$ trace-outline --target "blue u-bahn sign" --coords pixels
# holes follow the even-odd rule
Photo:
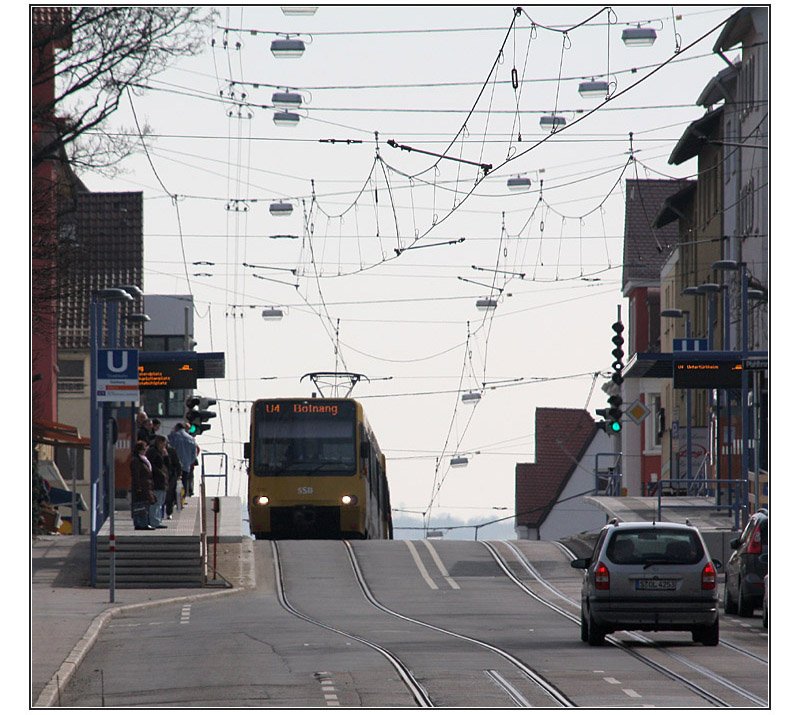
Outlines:
[[[95,399],[99,402],[137,402],[139,398],[138,367],[138,349],[98,349],[96,360],[96,390]]]

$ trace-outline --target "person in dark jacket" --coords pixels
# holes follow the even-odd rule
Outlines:
[[[176,505],[180,508],[180,497],[178,493],[178,486],[182,473],[181,463],[176,450],[168,441],[167,447],[169,470],[169,480],[167,485],[167,489],[165,506],[167,519],[172,519],[172,515]]]
[[[139,440],[136,444],[132,458],[131,467],[131,501],[133,522],[136,530],[149,530],[153,529],[148,522],[149,507],[156,501],[152,476],[152,469],[149,461],[146,456],[146,442]]]
[[[156,528],[167,528],[162,522],[162,512],[165,502],[167,486],[169,481],[169,459],[166,447],[167,440],[164,436],[156,435],[146,451],[146,456],[151,465],[156,502],[149,507],[149,524]]]

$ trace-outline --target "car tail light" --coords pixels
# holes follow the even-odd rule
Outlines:
[[[754,530],[747,545],[746,553],[758,555],[762,553],[761,532],[761,529],[759,525],[757,525]]]
[[[595,588],[598,590],[609,590],[610,586],[610,573],[608,567],[603,562],[599,562],[595,570],[594,577]]]
[[[711,562],[708,562],[703,569],[701,577],[701,586],[702,590],[713,590],[716,586],[717,571]]]

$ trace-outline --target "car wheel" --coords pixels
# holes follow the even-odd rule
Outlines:
[[[712,626],[694,629],[692,631],[692,638],[694,642],[698,642],[705,646],[717,646],[719,642],[719,621],[718,618]]]
[[[744,594],[741,582],[740,581],[737,602],[737,614],[741,617],[752,617],[753,615],[754,606],[751,600],[747,598]]]
[[[589,637],[588,624],[582,607],[581,610],[580,633],[581,640],[584,642],[587,642]]]
[[[587,639],[590,646],[602,646],[605,642],[605,638],[606,632],[596,623],[589,610],[587,628]]]
[[[737,604],[732,595],[730,588],[730,583],[727,578],[725,582],[724,603],[724,612],[729,615],[733,615],[737,613]]]

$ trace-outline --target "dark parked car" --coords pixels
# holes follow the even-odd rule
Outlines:
[[[724,608],[725,613],[747,617],[752,616],[754,608],[762,607],[764,596],[764,579],[768,570],[768,509],[762,508],[751,516],[740,535],[731,541],[732,553],[725,568],[725,585]]]
[[[612,522],[601,530],[591,557],[573,560],[571,566],[585,570],[581,598],[581,639],[591,645],[603,645],[605,635],[618,630],[666,631],[671,630],[691,631],[693,640],[709,646],[717,646],[719,639],[719,621],[717,605],[717,569],[723,565],[712,559],[699,531],[690,525],[664,522]]]

